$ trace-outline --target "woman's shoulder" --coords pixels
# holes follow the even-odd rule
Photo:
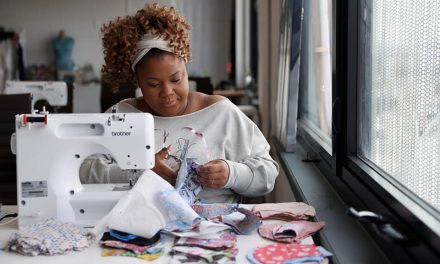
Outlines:
[[[220,102],[224,102],[228,101],[228,99],[222,96],[216,95],[210,95],[198,92],[194,92],[192,96],[193,96],[195,102],[197,102],[197,106],[196,108],[197,110],[201,110],[208,107]]]
[[[135,98],[126,98],[128,99],[124,99],[112,106],[104,112],[109,113],[110,111],[111,113],[114,108],[116,112],[138,112],[140,111],[137,107],[136,101],[138,100]]]

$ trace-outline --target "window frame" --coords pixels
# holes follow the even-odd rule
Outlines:
[[[362,64],[358,62],[360,54],[359,50],[358,34],[362,33],[359,29],[359,22],[360,8],[367,0],[332,0],[332,96],[333,100],[332,121],[332,142],[333,154],[329,155],[323,147],[304,129],[298,126],[299,141],[305,150],[325,162],[315,162],[316,166],[327,178],[333,187],[340,192],[341,197],[348,206],[352,206],[359,210],[367,210],[381,214],[389,218],[393,225],[413,240],[416,245],[406,246],[401,246],[391,242],[376,232],[374,228],[370,223],[362,222],[362,225],[380,247],[386,249],[387,257],[394,262],[413,262],[430,263],[426,260],[440,260],[440,237],[398,200],[373,179],[377,177],[387,178],[379,172],[373,169],[368,163],[357,156],[358,146],[358,95],[357,90],[363,88],[358,78],[364,69]],[[423,207],[431,214],[439,213],[432,209]]]

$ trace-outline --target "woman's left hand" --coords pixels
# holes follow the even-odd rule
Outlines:
[[[229,167],[225,160],[213,160],[208,162],[201,167],[198,172],[198,179],[203,186],[206,187],[216,189],[223,188],[228,181],[229,175]]]

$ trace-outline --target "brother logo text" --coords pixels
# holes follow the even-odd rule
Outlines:
[[[111,134],[112,132],[112,136],[130,136],[131,132],[123,132],[125,131],[113,132],[112,130]]]

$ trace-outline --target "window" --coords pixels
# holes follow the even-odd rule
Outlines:
[[[438,33],[440,29],[440,7],[437,2],[428,0],[415,2],[385,1],[374,0],[363,8],[361,23],[365,33],[360,38],[361,53],[363,68],[360,78],[361,86],[358,106],[359,110],[358,125],[358,155],[384,176],[388,178],[393,185],[405,193],[413,192],[419,203],[426,203],[438,210],[440,210],[440,46]]]
[[[332,18],[331,0],[318,1],[318,0],[304,1],[304,15],[302,41],[303,49],[302,53],[301,66],[300,114],[299,126],[307,131],[331,156],[332,152],[331,130],[332,98],[332,83],[331,46]]]
[[[414,243],[412,248],[403,246],[398,240],[392,243],[370,225],[363,222],[363,226],[381,248],[386,248],[385,254],[394,262],[414,261],[423,263],[423,259],[438,260],[440,255],[440,21],[440,6],[436,0],[409,1],[387,0],[329,0],[303,1],[304,19],[301,46],[302,51],[300,81],[301,87],[299,99],[300,118],[299,123],[301,143],[307,152],[316,152],[317,161],[321,158],[328,162],[317,162],[316,167],[325,175],[347,205],[387,216],[390,222]],[[321,52],[327,50],[322,43],[323,27],[328,28],[328,55]],[[322,148],[332,155],[328,158],[323,155]],[[321,98],[323,84],[325,88],[325,96]]]
[[[436,1],[409,1],[404,4],[398,1],[380,1],[376,0],[371,2],[371,10],[365,9],[364,16],[369,16],[365,24],[370,33],[365,35],[361,42],[366,60],[362,82],[364,88],[361,92],[359,108],[359,155],[387,174],[434,207],[440,210],[440,50],[439,35],[440,25],[437,21],[440,16],[440,7]]]

